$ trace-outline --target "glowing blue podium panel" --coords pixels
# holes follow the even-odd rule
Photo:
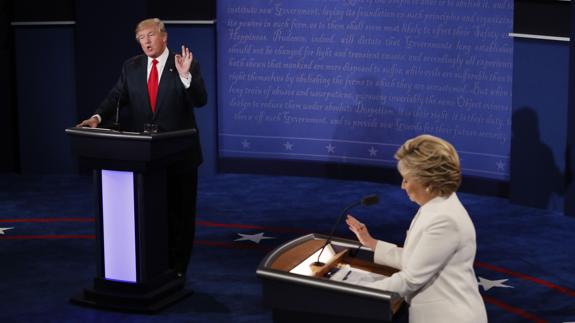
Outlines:
[[[134,173],[125,171],[119,171],[101,170],[103,225],[104,271],[106,279],[129,282],[137,282],[136,259],[135,216],[134,202]]]

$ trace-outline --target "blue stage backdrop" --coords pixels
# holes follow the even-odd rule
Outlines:
[[[506,180],[509,173],[512,61],[512,41],[508,35],[512,28],[513,1],[465,0],[289,0],[222,0],[217,2],[220,157],[311,160],[370,165],[396,165],[392,155],[406,139],[422,133],[430,133],[451,141],[460,152],[464,174]]]

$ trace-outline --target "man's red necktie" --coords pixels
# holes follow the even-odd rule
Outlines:
[[[155,112],[157,95],[158,89],[158,71],[156,66],[158,62],[155,58],[152,61],[152,65],[150,73],[148,80],[148,90],[150,101],[152,112]]]

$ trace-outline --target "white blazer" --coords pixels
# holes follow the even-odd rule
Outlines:
[[[401,269],[400,271],[385,279],[372,283],[371,287],[396,292],[410,304],[409,313],[409,323],[434,322],[442,322],[475,323],[488,322],[484,303],[478,289],[477,279],[473,267],[476,250],[476,238],[474,226],[468,214],[455,193],[447,197],[436,197],[421,207],[411,223],[403,248],[387,242],[378,241],[374,253],[374,262]]]

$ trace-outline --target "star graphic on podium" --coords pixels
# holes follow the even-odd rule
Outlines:
[[[486,279],[482,277],[477,277],[479,278],[479,280],[478,284],[483,287],[484,290],[487,291],[492,288],[494,287],[511,288],[515,288],[512,286],[502,284],[508,280],[509,279],[493,280]]]
[[[373,147],[372,145],[369,150],[367,151],[369,151],[369,155],[370,157],[374,157],[377,156],[378,150]]]
[[[241,241],[248,240],[253,242],[257,244],[259,244],[261,240],[266,239],[276,239],[273,237],[268,237],[264,236],[264,232],[262,232],[255,234],[251,235],[247,234],[237,233],[237,234],[242,237],[234,240],[235,241]]]
[[[251,144],[248,140],[244,139],[241,143],[241,144],[244,149],[248,149],[250,148],[250,144]]]
[[[14,227],[7,227],[5,228],[0,228],[0,235],[4,235],[6,230],[14,229]]]

